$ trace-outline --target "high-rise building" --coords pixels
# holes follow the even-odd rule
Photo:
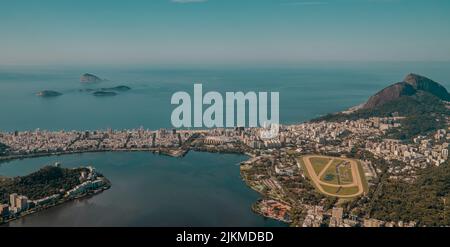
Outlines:
[[[449,153],[448,149],[442,149],[442,155],[443,159],[447,160],[446,159],[448,158],[449,154]]]
[[[12,208],[15,208],[16,206],[16,198],[19,196],[15,193],[11,194],[10,195],[10,204]]]
[[[18,211],[23,211],[28,209],[28,198],[25,196],[17,196],[16,201],[16,207]]]
[[[0,217],[5,217],[9,215],[9,205],[7,204],[3,204],[1,205],[0,203]]]

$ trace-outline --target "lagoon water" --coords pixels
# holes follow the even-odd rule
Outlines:
[[[298,123],[331,112],[342,110],[363,102],[372,94],[394,82],[400,81],[409,71],[422,74],[450,88],[450,63],[342,63],[338,64],[310,64],[286,68],[242,68],[166,69],[127,67],[118,68],[94,67],[76,68],[0,67],[0,131],[45,129],[52,130],[80,130],[137,128],[141,126],[148,129],[171,128],[170,116],[174,106],[170,105],[171,95],[178,91],[192,92],[194,83],[203,83],[203,91],[233,92],[238,91],[280,91],[280,117],[282,123]],[[92,164],[112,181],[113,187],[100,195],[66,204],[11,223],[10,226],[282,226],[284,225],[252,213],[250,207],[260,196],[241,181],[237,164],[247,158],[243,156],[211,154],[191,152],[184,159],[179,159],[145,153],[95,153],[19,160],[0,164],[0,175],[7,176],[24,175],[57,161],[68,167]],[[113,97],[95,97],[79,89],[108,87],[126,84],[133,89]],[[79,75],[89,72],[109,80],[96,85],[82,85],[79,81]],[[55,98],[38,98],[35,93],[43,90],[55,90],[65,94]]]
[[[64,167],[74,167],[91,164],[112,181],[111,189],[87,199],[83,199],[68,203],[9,223],[10,226],[284,226],[284,224],[271,220],[265,219],[251,211],[251,205],[259,198],[257,193],[248,188],[240,177],[238,163],[247,158],[239,155],[219,155],[215,154],[191,152],[183,159],[173,158],[146,153],[94,153],[21,160],[3,164],[0,168],[0,174],[10,176],[28,174],[38,169],[45,164],[52,164],[57,161],[62,163]]]

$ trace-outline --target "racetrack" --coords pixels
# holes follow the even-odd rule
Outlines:
[[[317,189],[322,193],[326,195],[335,197],[344,198],[352,198],[360,196],[364,193],[363,181],[360,173],[358,168],[358,164],[356,160],[344,158],[332,157],[328,157],[317,155],[309,155],[299,158],[302,160],[308,174]],[[320,179],[332,164],[334,160],[340,160],[349,162],[351,166],[352,179],[352,183],[348,184],[337,184],[329,183]],[[311,158],[329,158],[331,159],[318,175],[315,171],[313,165],[311,162]],[[323,186],[331,187],[335,188],[339,191],[344,188],[348,188],[357,187],[358,189],[356,193],[348,194],[331,193],[325,190]],[[300,162],[297,164],[300,165]]]

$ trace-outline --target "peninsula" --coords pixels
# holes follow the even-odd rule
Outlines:
[[[10,178],[4,177],[0,177],[0,224],[9,222],[20,218],[61,204],[70,201],[99,193],[110,188],[111,184],[103,175],[99,173],[92,166],[71,169],[61,168],[57,162],[54,166],[47,166],[27,176]]]

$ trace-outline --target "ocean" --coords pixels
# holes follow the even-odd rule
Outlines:
[[[401,80],[410,72],[422,74],[435,80],[450,88],[450,63],[372,63],[366,64],[350,63],[334,64],[313,64],[283,68],[218,68],[190,69],[186,68],[168,69],[123,67],[119,68],[98,67],[74,68],[54,67],[0,67],[0,109],[1,115],[0,130],[5,131],[42,129],[55,130],[87,130],[112,128],[119,129],[144,127],[150,129],[171,128],[171,112],[175,107],[170,102],[172,94],[178,91],[185,91],[193,95],[193,83],[202,83],[204,92],[211,91],[226,92],[249,91],[262,92],[280,92],[280,122],[287,124],[302,122],[327,113],[339,111],[364,102],[368,97],[384,87]],[[80,89],[126,85],[133,89],[113,97],[96,97],[86,92],[80,92]],[[110,81],[92,85],[82,85],[78,78],[85,73],[92,73]],[[65,94],[56,98],[41,98],[34,95],[41,90],[54,90]]]
[[[410,72],[424,75],[450,88],[450,63],[392,63],[374,62],[370,63],[315,63],[292,66],[274,66],[239,68],[234,67],[176,68],[157,68],[150,66],[88,66],[68,67],[61,66],[49,67],[16,66],[0,67],[0,131],[48,130],[79,130],[143,128],[151,129],[172,128],[170,117],[175,106],[170,104],[171,95],[179,90],[193,94],[193,83],[203,83],[203,91],[234,92],[264,92],[280,92],[280,119],[282,124],[299,123],[332,112],[340,111],[364,102],[371,95],[392,83],[400,81]],[[12,222],[9,226],[286,226],[281,223],[266,219],[251,212],[251,206],[260,196],[249,188],[240,179],[238,163],[245,160],[245,156],[190,152],[184,159],[173,158],[145,153],[96,153],[18,160],[0,164],[0,175],[7,176],[27,175],[45,165],[59,161],[65,168],[91,164],[111,180],[113,185],[111,189],[94,197],[73,202]],[[81,90],[89,88],[103,88],[124,85],[133,88],[114,97],[97,97]],[[91,73],[108,80],[99,84],[82,85],[78,78],[85,73]],[[41,90],[55,90],[64,94],[55,98],[41,98],[34,95]]]

